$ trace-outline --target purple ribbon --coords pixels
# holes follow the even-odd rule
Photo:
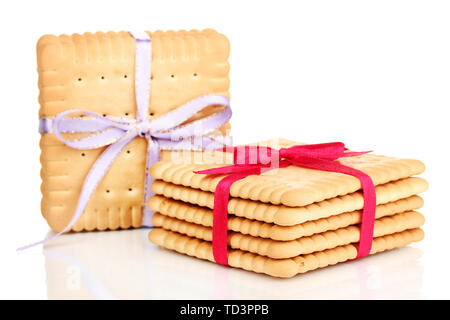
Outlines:
[[[60,113],[54,119],[40,118],[40,133],[54,133],[57,138],[69,147],[80,150],[95,149],[108,146],[96,161],[86,176],[73,217],[64,229],[56,234],[41,241],[16,249],[19,251],[52,240],[70,229],[81,216],[96,188],[120,152],[133,140],[139,136],[148,140],[145,181],[145,193],[143,207],[143,225],[151,227],[151,212],[147,206],[148,200],[152,194],[150,186],[153,181],[148,171],[151,165],[160,160],[160,150],[211,150],[221,148],[230,144],[230,138],[219,136],[208,136],[228,121],[232,114],[228,97],[220,95],[211,94],[198,97],[167,113],[153,120],[149,120],[148,111],[150,96],[151,56],[151,39],[146,32],[139,34],[132,34],[136,40],[135,73],[135,88],[137,108],[137,119],[118,117],[105,117],[93,112],[82,110],[70,110]],[[212,115],[184,124],[189,118],[211,105],[221,105],[225,107]],[[63,137],[64,133],[85,133],[86,137],[76,140],[69,140]],[[73,113],[83,114],[83,117],[69,117]]]

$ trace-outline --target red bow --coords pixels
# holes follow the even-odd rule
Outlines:
[[[214,259],[218,263],[228,266],[227,245],[227,222],[228,204],[231,185],[236,181],[254,174],[258,175],[267,170],[286,167],[290,165],[325,171],[336,172],[354,176],[360,180],[363,192],[364,206],[362,215],[360,239],[357,258],[367,256],[370,252],[372,244],[376,204],[376,195],[374,185],[369,175],[335,161],[340,158],[356,156],[368,153],[369,152],[345,152],[345,145],[340,142],[305,145],[298,145],[288,148],[282,148],[278,150],[267,147],[252,146],[234,147],[234,161],[233,165],[199,171],[194,172],[200,174],[229,174],[217,184],[214,196],[213,227],[213,239],[212,243]]]

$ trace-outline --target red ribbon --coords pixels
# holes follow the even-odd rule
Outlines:
[[[194,172],[198,174],[228,174],[217,185],[214,196],[213,227],[213,239],[212,243],[214,259],[219,264],[228,265],[227,246],[227,222],[228,204],[231,185],[236,181],[251,175],[258,175],[265,171],[277,168],[282,168],[291,165],[318,170],[341,173],[353,176],[360,180],[363,192],[364,204],[361,222],[361,230],[357,258],[367,256],[370,252],[372,246],[376,204],[376,196],[374,184],[370,176],[361,171],[344,165],[336,161],[338,158],[356,156],[368,153],[369,152],[345,152],[345,145],[340,142],[305,145],[298,145],[288,148],[282,148],[278,150],[267,147],[252,146],[234,147],[234,164],[227,166],[198,171]]]

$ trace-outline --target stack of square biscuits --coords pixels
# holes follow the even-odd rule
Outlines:
[[[359,179],[348,175],[290,166],[285,168],[271,170],[260,175],[251,175],[232,184],[228,209],[228,261],[230,266],[284,278],[356,258],[360,233],[359,225],[364,203]],[[156,179],[151,188],[155,194],[149,201],[149,208],[155,212],[152,219],[155,228],[148,233],[150,241],[165,248],[202,259],[214,261],[212,249],[212,234],[214,199],[214,192],[218,182],[225,176],[195,174],[194,171],[223,166],[223,164],[187,163],[165,159],[153,165],[149,173]],[[423,173],[425,166],[419,160],[399,159],[371,154],[338,159],[342,164],[361,170],[371,177],[375,185],[377,201],[374,237],[371,254],[404,246],[423,239],[424,233],[420,228],[424,223],[424,217],[416,210],[422,207],[424,201],[418,194],[425,191],[429,185],[424,179],[414,176]],[[281,139],[276,139],[257,144],[281,147],[288,147],[299,143]]]

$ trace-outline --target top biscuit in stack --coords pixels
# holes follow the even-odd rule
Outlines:
[[[275,173],[271,170],[259,175],[252,175],[237,181],[231,186],[230,193],[231,197],[246,199],[290,207],[302,207],[313,203],[356,192],[361,188],[360,181],[355,177],[340,173],[309,169],[291,165],[284,168],[278,168]],[[401,159],[371,154],[365,154],[359,156],[337,159],[338,162],[366,173],[371,177],[375,186],[383,184],[423,173],[426,168],[421,161],[409,159]],[[223,166],[212,164],[177,164],[169,160],[160,162],[152,166],[150,173],[154,179],[203,191],[214,192],[217,184],[225,175],[209,175],[197,174],[193,172]],[[299,144],[282,138],[258,144],[271,146],[276,145],[286,147]]]

